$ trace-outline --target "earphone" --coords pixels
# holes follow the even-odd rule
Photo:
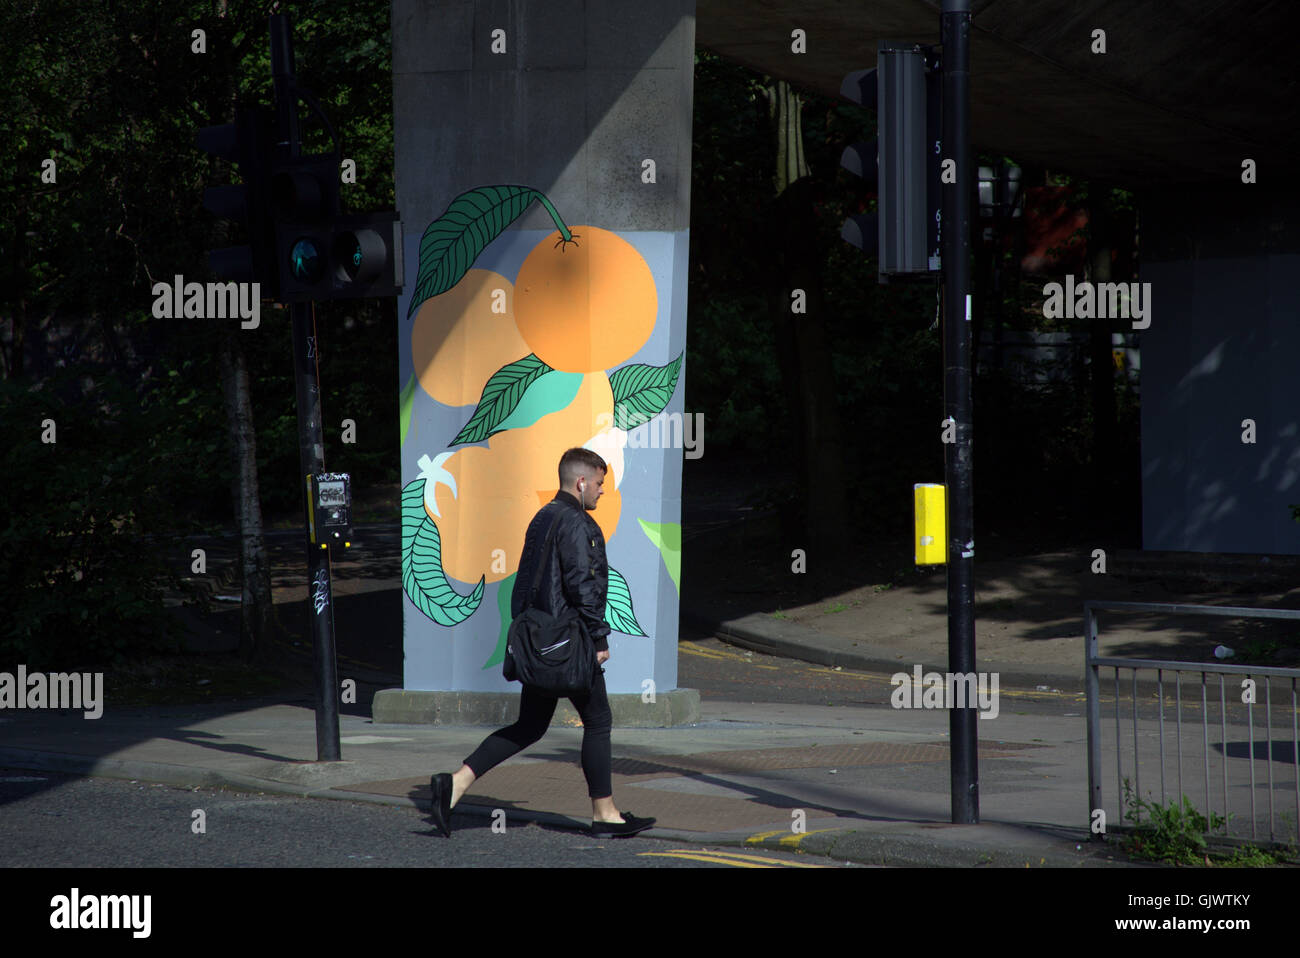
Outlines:
[[[583,506],[585,510],[585,480],[579,480],[578,484],[578,488]]]

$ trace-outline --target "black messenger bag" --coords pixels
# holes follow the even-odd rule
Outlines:
[[[594,644],[588,635],[577,610],[569,608],[559,617],[532,606],[561,515],[557,515],[549,529],[523,610],[512,622],[508,632],[502,673],[508,681],[517,681],[558,697],[587,693],[593,685],[597,665]]]

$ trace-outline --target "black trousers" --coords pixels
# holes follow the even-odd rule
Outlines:
[[[603,798],[612,796],[610,735],[612,724],[612,714],[608,702],[603,668],[598,668],[592,689],[584,695],[568,696],[570,701],[582,720],[584,729],[581,754],[581,762],[591,799]],[[499,764],[542,738],[552,718],[558,698],[525,684],[521,695],[519,718],[515,723],[490,734],[464,762],[478,779]]]

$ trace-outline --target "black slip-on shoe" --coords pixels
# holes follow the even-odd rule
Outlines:
[[[657,819],[653,818],[639,818],[625,811],[620,814],[626,820],[622,823],[612,822],[592,822],[591,829],[593,835],[601,837],[630,837],[652,827]]]
[[[451,808],[451,800],[453,787],[451,773],[437,773],[431,776],[430,783],[432,796],[431,807],[431,815],[436,826],[446,838],[451,836],[450,822]]]

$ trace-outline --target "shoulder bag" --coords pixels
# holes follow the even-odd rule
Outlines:
[[[537,562],[537,567],[523,610],[510,624],[503,664],[503,675],[509,681],[519,681],[557,697],[562,697],[589,692],[593,684],[597,665],[594,645],[583,626],[579,613],[570,607],[560,617],[531,606],[540,582],[562,512],[552,522]]]

